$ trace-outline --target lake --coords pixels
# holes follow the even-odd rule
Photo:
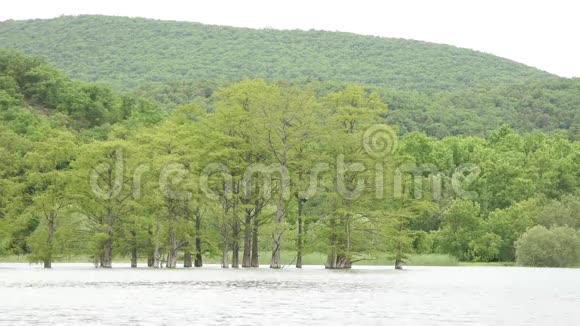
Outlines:
[[[0,264],[0,325],[72,325],[77,324],[100,325],[312,325],[538,325],[580,325],[580,269],[551,269],[504,267],[409,267],[402,271],[396,271],[390,267],[359,267],[345,271],[330,271],[318,266],[308,266],[301,270],[290,268],[271,270],[267,268],[233,270],[210,266],[198,269],[156,270],[144,268],[133,270],[120,264],[110,270],[95,269],[89,264],[54,264],[53,270],[45,270],[33,264]]]

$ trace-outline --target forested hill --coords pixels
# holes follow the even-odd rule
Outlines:
[[[370,85],[365,85],[366,90],[377,92],[389,109],[386,120],[389,124],[398,126],[401,134],[417,131],[439,138],[461,135],[485,137],[502,125],[507,124],[519,132],[532,132],[536,131],[549,133],[564,132],[571,139],[580,141],[580,78],[575,79],[557,78],[559,79],[540,80],[467,89],[429,91],[425,90],[402,90]],[[212,111],[216,91],[229,84],[198,81],[177,81],[173,82],[147,85],[135,89],[134,93],[140,97],[151,99],[170,111],[181,105],[197,103]],[[340,91],[349,84],[311,82],[303,86],[314,90],[319,94]]]
[[[69,128],[75,130],[104,127],[103,133],[106,133],[111,125],[128,120],[133,120],[139,124],[144,123],[153,123],[161,120],[163,113],[160,108],[153,103],[133,95],[115,93],[106,85],[73,81],[60,71],[46,64],[42,58],[26,56],[16,51],[0,49],[0,132],[6,128],[18,134],[38,134],[43,138],[44,127],[50,126],[65,129]]]
[[[197,23],[166,21],[137,18],[98,16],[77,16],[45,20],[7,21],[0,23],[0,48],[18,48],[30,54],[43,56],[75,78],[87,81],[102,81],[118,86],[133,87],[147,83],[180,80],[235,80],[246,77],[255,77],[276,80],[313,80],[369,84],[400,89],[453,89],[552,78],[550,74],[509,60],[475,51],[444,45],[409,40],[356,35],[347,33],[312,31],[283,31],[268,29],[261,30],[204,25]]]

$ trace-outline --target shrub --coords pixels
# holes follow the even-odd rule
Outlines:
[[[556,227],[549,230],[543,226],[535,226],[524,233],[516,243],[516,260],[518,264],[526,266],[551,267],[568,267],[573,266],[580,262],[580,237],[574,229],[567,227]]]
[[[499,257],[502,243],[502,238],[494,233],[485,233],[485,234],[472,241],[469,243],[470,251],[474,261],[483,262],[497,261]]]
[[[417,254],[428,254],[433,253],[434,242],[432,233],[428,233],[424,231],[416,231],[414,235],[414,243],[413,245]]]

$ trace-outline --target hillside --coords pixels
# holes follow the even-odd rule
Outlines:
[[[530,81],[526,82],[469,89],[443,90],[430,91],[424,90],[402,90],[378,86],[366,85],[367,89],[376,91],[390,108],[386,118],[388,123],[398,126],[402,135],[416,130],[438,138],[457,135],[486,136],[503,124],[507,124],[519,132],[530,132],[537,131],[550,133],[564,131],[570,139],[580,140],[580,79],[562,79]],[[193,102],[212,109],[216,90],[229,84],[194,81],[182,81],[159,84],[147,85],[135,89],[135,94],[140,97],[147,98],[159,103],[170,111],[179,106]],[[314,89],[319,95],[343,89],[346,85],[338,83],[330,83],[310,82],[303,86]]]
[[[148,19],[100,16],[77,16],[45,20],[9,21],[0,23],[0,47],[21,49],[30,54],[44,56],[51,63],[65,70],[71,77],[82,80],[107,82],[116,86],[134,87],[149,83],[182,80],[237,80],[246,76],[276,80],[312,80],[368,84],[400,89],[455,89],[551,78],[550,74],[509,60],[475,51],[444,45],[408,40],[357,35],[346,33],[314,31],[283,31],[267,29],[259,30],[205,25],[196,23],[152,20]]]
[[[43,126],[49,125],[77,130],[110,125],[131,119],[137,122],[152,122],[159,121],[163,115],[160,109],[153,103],[134,96],[114,92],[106,85],[73,81],[60,71],[46,64],[41,58],[26,56],[17,51],[0,49],[0,128],[6,127],[19,134],[29,134],[37,132]]]
[[[491,87],[450,91],[424,92],[393,90],[384,90],[382,94],[385,101],[389,104],[390,112],[387,118],[388,122],[400,126],[402,132],[421,131],[436,137],[455,135],[485,136],[502,124],[507,124],[521,133],[534,131],[549,132],[565,131],[570,139],[580,140],[580,79],[557,79],[559,80],[536,81],[507,85],[499,85]]]

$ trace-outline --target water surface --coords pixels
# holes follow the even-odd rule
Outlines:
[[[547,269],[500,267],[409,267],[403,271],[396,271],[389,267],[360,267],[347,271],[330,271],[314,265],[301,270],[286,268],[282,270],[258,269],[222,270],[217,265],[196,269],[158,270],[143,268],[135,270],[118,265],[110,270],[94,269],[90,264],[54,264],[52,271],[25,264],[0,264],[0,325],[72,325],[76,324],[103,325],[307,325],[525,325],[580,325],[580,269]]]

